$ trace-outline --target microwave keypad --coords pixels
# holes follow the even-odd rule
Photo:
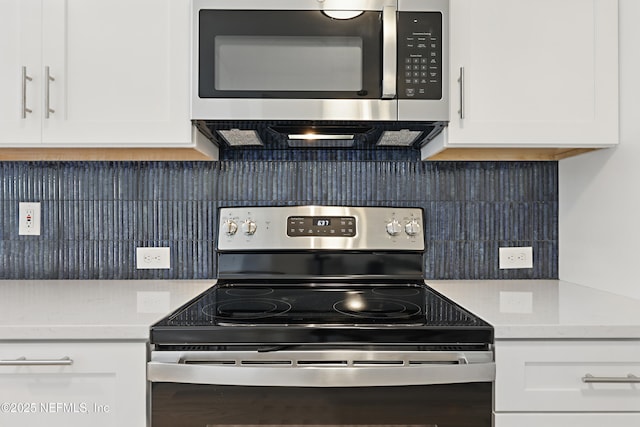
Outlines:
[[[398,97],[402,99],[441,99],[442,95],[442,14],[438,12],[400,12],[399,16],[398,53]]]

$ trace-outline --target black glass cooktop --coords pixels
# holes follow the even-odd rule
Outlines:
[[[307,283],[294,285],[278,283],[222,283],[209,289],[152,327],[151,332],[152,344],[264,344],[275,345],[383,343],[390,344],[461,343],[493,343],[493,329],[485,322],[423,284],[411,283],[348,284],[332,283]]]

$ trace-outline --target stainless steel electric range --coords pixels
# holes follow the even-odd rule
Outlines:
[[[421,209],[384,207],[294,206],[286,207],[240,207],[219,209],[217,284],[151,327],[152,355],[147,369],[152,391],[152,427],[270,426],[294,425],[351,426],[357,425],[467,427],[491,426],[492,382],[495,376],[492,348],[493,327],[424,284],[425,219]]]

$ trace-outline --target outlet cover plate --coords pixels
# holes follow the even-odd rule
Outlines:
[[[533,268],[533,254],[532,247],[501,247],[499,250],[499,269],[529,269]]]
[[[19,202],[19,214],[18,235],[41,235],[41,202]]]
[[[171,269],[170,258],[170,247],[136,247],[136,263],[137,269]]]

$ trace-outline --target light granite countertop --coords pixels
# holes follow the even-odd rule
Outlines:
[[[5,280],[0,282],[0,340],[149,340],[149,326],[214,284],[214,280],[187,281],[157,280],[38,280]]]
[[[428,285],[482,318],[494,327],[496,339],[640,339],[640,300],[634,299],[576,284],[555,280],[471,280],[467,281],[451,280],[447,281],[427,280]]]
[[[148,340],[150,326],[215,283],[214,279],[193,281],[183,280],[98,280],[0,281],[0,340]],[[428,280],[427,284],[493,325],[496,339],[640,339],[640,300],[633,299],[566,282],[554,280],[514,280],[434,281]]]

